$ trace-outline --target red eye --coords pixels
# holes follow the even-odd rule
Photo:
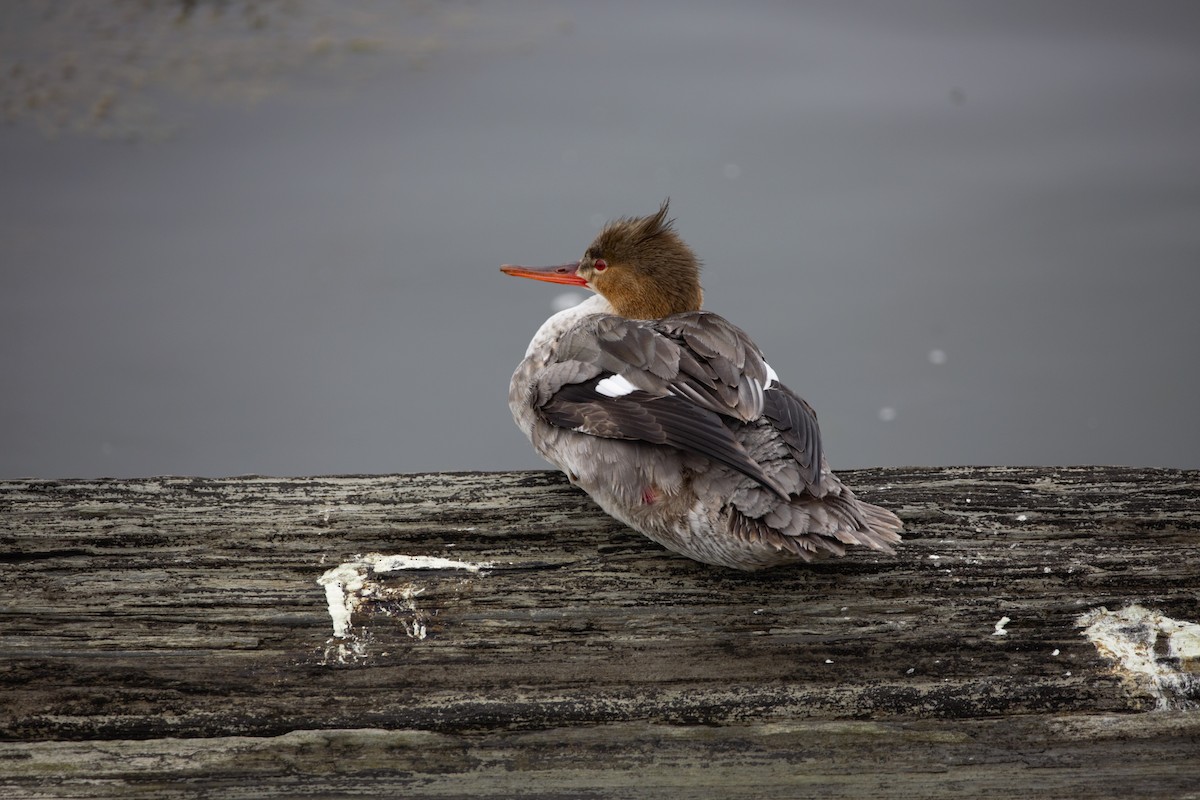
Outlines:
[[[601,259],[596,259],[593,264],[594,268],[597,272],[601,272],[605,270],[608,266],[605,260]]]

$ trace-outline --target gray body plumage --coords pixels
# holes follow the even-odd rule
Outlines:
[[[827,468],[815,415],[807,404],[780,382],[755,345],[743,332],[716,314],[697,310],[647,321],[618,316],[604,296],[598,295],[553,316],[541,326],[511,380],[509,402],[515,420],[539,454],[561,469],[609,514],[670,549],[705,563],[750,570],[844,553],[847,543],[889,552],[900,539],[901,522],[891,512],[859,500]]]

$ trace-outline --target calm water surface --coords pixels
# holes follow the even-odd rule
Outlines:
[[[500,3],[430,6],[304,3],[233,38],[197,19],[151,28],[159,49],[192,54],[193,64],[146,59],[143,89],[101,69],[109,55],[86,47],[87,27],[7,17],[3,35],[26,43],[25,59],[95,83],[59,121],[38,120],[5,98],[11,123],[0,129],[0,477],[359,473],[541,467],[506,410],[507,381],[535,328],[563,299],[561,288],[505,278],[500,263],[557,263],[578,258],[605,218],[650,212],[668,195],[681,232],[705,261],[706,304],[752,333],[782,377],[818,409],[832,466],[1112,463],[1200,468],[1200,312],[1200,8],[1193,3],[881,2],[873,3]],[[127,18],[105,33],[118,44],[151,35]],[[104,107],[104,80],[127,87],[114,98],[123,117]],[[56,56],[81,51],[73,74]],[[308,59],[324,46],[339,58]]]

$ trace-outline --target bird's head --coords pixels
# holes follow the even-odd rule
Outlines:
[[[699,281],[699,260],[674,229],[672,220],[667,218],[669,200],[664,202],[656,213],[643,217],[617,219],[607,224],[577,263],[551,267],[535,268],[506,265],[500,268],[507,274],[552,282],[586,287],[603,295],[620,315],[634,319],[656,319],[673,314],[700,310],[703,296]]]

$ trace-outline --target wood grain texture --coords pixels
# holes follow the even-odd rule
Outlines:
[[[7,797],[102,796],[605,796],[1012,796],[1037,787],[1048,796],[1200,796],[1200,642],[1189,650],[1200,619],[1200,472],[1074,467],[890,469],[841,473],[862,497],[899,512],[908,530],[896,556],[854,551],[845,559],[748,575],[698,564],[669,553],[605,516],[557,474],[540,472],[286,478],[0,481],[0,793]],[[1110,625],[1089,641],[1080,620],[1087,614]]]

